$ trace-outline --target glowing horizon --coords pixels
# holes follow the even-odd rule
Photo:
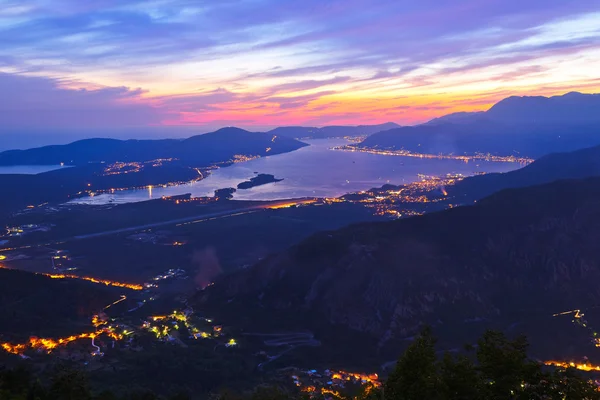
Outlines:
[[[0,52],[0,90],[11,95],[0,101],[0,124],[4,129],[101,127],[110,128],[157,126],[239,126],[244,128],[287,125],[349,125],[394,122],[404,125],[420,123],[456,111],[484,111],[500,99],[513,95],[558,95],[571,91],[600,92],[600,6],[582,2],[570,4],[557,0],[524,2],[512,0],[423,1],[407,5],[397,1],[338,0],[326,1],[233,0],[203,5],[187,0],[146,0],[81,2],[74,0],[0,0],[0,35],[4,45]]]

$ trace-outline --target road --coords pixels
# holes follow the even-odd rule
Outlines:
[[[245,333],[244,336],[255,336],[264,338],[264,344],[268,346],[278,347],[281,346],[296,346],[301,345],[314,346],[318,346],[321,344],[319,340],[315,340],[313,333],[305,331],[305,332],[276,333],[267,334],[257,333]]]
[[[77,240],[89,239],[118,234],[135,232],[163,226],[174,225],[179,226],[198,223],[216,219],[231,217],[259,212],[270,209],[274,209],[285,208],[297,205],[310,204],[316,202],[316,199],[298,199],[296,200],[285,200],[278,202],[272,202],[252,206],[248,206],[222,211],[169,220],[123,228],[75,236],[42,244],[21,246],[17,248],[8,248],[0,249],[0,252],[11,250],[16,250],[29,248],[39,246],[47,246]]]
[[[206,214],[199,216],[188,217],[153,223],[118,229],[75,236],[71,238],[62,241],[66,241],[88,239],[124,233],[129,233],[169,225],[179,225],[190,224],[215,219],[253,213],[259,211],[266,210],[266,206],[254,206],[241,209],[230,210]]]
[[[92,337],[91,342],[92,346],[97,349],[97,354],[100,355],[101,353],[101,348],[95,344],[95,337]]]
[[[245,333],[244,336],[254,336],[264,338],[264,344],[271,347],[284,347],[286,348],[277,354],[272,356],[269,356],[267,361],[261,363],[257,366],[259,370],[262,370],[265,366],[281,357],[285,354],[299,347],[306,346],[316,347],[321,345],[320,341],[316,340],[311,332],[306,331],[304,332],[276,333],[267,334],[257,333]]]
[[[169,225],[176,225],[178,226],[197,223],[220,218],[230,217],[248,214],[269,209],[274,209],[285,208],[297,205],[308,204],[314,203],[316,199],[299,199],[295,200],[285,200],[278,202],[271,202],[267,204],[263,204],[223,211],[164,221],[131,227],[95,233],[76,236],[71,239],[74,240],[86,239],[116,234],[132,232]]]

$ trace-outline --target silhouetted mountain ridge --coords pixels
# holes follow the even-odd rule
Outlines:
[[[570,92],[560,96],[545,97],[543,96],[512,96],[502,100],[490,108],[484,115],[493,120],[502,121],[506,123],[517,123],[568,124],[576,121],[581,124],[592,123],[600,123],[600,94],[585,94],[577,92]]]
[[[410,127],[403,127],[373,134],[357,146],[378,149],[402,149],[423,153],[446,153],[461,154],[488,153],[499,155],[520,155],[536,158],[554,152],[575,150],[600,144],[600,95],[571,92],[562,96],[547,97],[510,97],[499,102],[486,112],[476,113],[456,113],[435,119],[426,124]]]
[[[276,128],[268,132],[269,133],[286,137],[298,139],[308,138],[315,139],[350,136],[370,135],[374,133],[391,129],[399,128],[401,126],[392,122],[388,122],[383,124],[373,125],[345,126],[327,126],[319,128],[317,127],[290,126]]]
[[[0,153],[0,165],[49,165],[63,163],[70,165],[104,162],[109,163],[117,161],[125,162],[172,158],[176,158],[185,163],[197,166],[205,166],[230,160],[236,155],[258,155],[277,154],[295,150],[307,145],[293,139],[282,137],[275,138],[272,134],[247,131],[239,128],[227,127],[214,132],[198,135],[182,140],[167,139],[159,140],[86,139],[63,145],[48,146],[26,150],[11,150]]]

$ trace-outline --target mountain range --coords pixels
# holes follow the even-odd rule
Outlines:
[[[570,124],[576,121],[580,124],[600,123],[600,115],[598,111],[600,107],[600,94],[585,94],[577,92],[571,92],[563,95],[549,97],[539,96],[511,96],[500,101],[484,112],[461,112],[449,114],[432,120],[426,124],[432,125],[449,122],[454,123],[467,123],[484,119],[506,123],[533,124]]]
[[[198,296],[197,302],[225,318],[234,318],[248,329],[270,329],[275,331],[310,330],[328,345],[333,347],[341,334],[351,338],[344,346],[363,346],[369,342],[385,356],[384,348],[400,346],[426,323],[437,327],[449,345],[460,345],[456,337],[463,341],[473,332],[492,327],[506,330],[519,326],[534,338],[548,333],[531,323],[560,311],[597,305],[600,300],[600,293],[595,282],[600,276],[600,250],[596,244],[600,237],[600,146],[569,153],[548,155],[520,170],[503,174],[493,174],[469,178],[447,189],[453,200],[478,199],[475,204],[395,221],[357,224],[339,230],[319,233],[283,252],[271,256],[251,267],[226,276]],[[500,190],[484,199],[480,196]]]
[[[226,277],[202,293],[198,301],[205,308],[246,324],[246,329],[311,330],[328,345],[335,339],[327,333],[335,329],[337,336],[359,334],[371,339],[379,349],[398,344],[417,333],[423,324],[434,325],[444,336],[459,332],[460,341],[451,342],[456,347],[468,340],[468,332],[494,326],[505,329],[533,318],[547,317],[561,311],[592,306],[600,302],[600,290],[596,283],[600,277],[600,250],[597,245],[600,235],[600,177],[583,180],[560,181],[540,186],[502,191],[473,205],[391,222],[358,224],[336,231],[319,233],[284,252],[272,256],[254,266]],[[362,346],[369,340],[346,345]]]
[[[278,127],[268,132],[268,133],[296,139],[317,139],[338,137],[351,136],[367,136],[382,131],[398,128],[401,126],[392,122],[388,122],[383,124],[373,125],[345,126],[306,127],[297,126]]]
[[[186,164],[198,167],[204,167],[232,160],[235,155],[260,156],[277,154],[292,151],[307,145],[288,137],[277,137],[273,134],[252,132],[237,128],[230,127],[220,129],[214,132],[198,135],[182,140],[169,139],[155,140],[84,139],[65,145],[48,146],[24,150],[11,150],[0,153],[0,165],[54,165],[62,163],[66,165],[81,165],[91,163],[131,162],[135,161],[139,162],[158,159],[176,158]]]
[[[197,293],[190,303],[226,324],[243,328],[247,332],[313,332],[324,345],[316,352],[334,349],[345,357],[350,353],[362,356],[365,348],[380,361],[387,360],[390,348],[402,347],[425,324],[432,325],[446,346],[459,346],[485,328],[492,327],[511,332],[520,331],[551,341],[560,332],[548,331],[539,321],[557,312],[594,306],[600,302],[600,246],[600,146],[575,151],[546,155],[526,167],[513,172],[472,177],[446,189],[453,203],[474,204],[396,221],[352,225],[339,230],[318,233],[284,251],[271,255],[254,265],[221,277],[215,284]],[[168,153],[187,163],[215,163],[230,159],[235,154],[274,154],[305,145],[280,133],[253,133],[235,128],[226,129],[180,141],[82,141],[67,145],[0,154],[3,162],[54,163],[66,161],[79,166],[16,181],[21,177],[7,176],[14,187],[27,187],[34,192],[53,191],[62,197],[87,184],[89,176],[98,176],[97,165],[89,162],[141,160],[164,157]],[[563,143],[556,134],[568,133],[563,150],[593,142],[598,127],[590,109],[579,103],[588,116],[569,124],[557,117],[568,113],[555,109],[576,100],[594,105],[595,96],[569,94],[555,101],[514,97],[492,112],[454,115],[430,124],[375,133],[364,142],[408,138],[425,153],[441,143],[469,148],[498,145],[498,153],[511,146],[542,155]],[[509,116],[507,109],[517,110],[521,104],[535,117],[528,119],[516,111],[502,123],[488,118],[488,113]],[[13,303],[21,294],[12,291],[3,303]],[[540,108],[558,115],[540,122],[544,113]],[[92,187],[113,183],[94,181]],[[445,143],[435,139],[450,134]],[[9,197],[19,197],[13,189]]]
[[[295,150],[306,145],[295,139],[302,138],[323,138],[366,135],[366,139],[356,146],[374,149],[403,149],[424,153],[451,153],[458,154],[489,153],[500,155],[520,155],[536,158],[553,152],[578,149],[600,144],[600,95],[572,92],[561,96],[547,97],[510,97],[500,101],[485,112],[449,114],[420,125],[402,127],[392,122],[375,125],[310,127],[295,126],[279,127],[265,133],[251,132],[238,128],[230,127],[180,140],[171,139],[151,140],[85,139],[65,145],[47,146],[25,150],[11,150],[0,153],[0,165],[53,164],[81,165],[89,163],[143,161],[165,158],[176,158],[187,164],[205,166],[229,160],[236,155],[271,155]]]
[[[402,127],[373,134],[356,146],[374,149],[403,149],[415,152],[436,154],[441,153],[463,154],[488,153],[499,155],[518,155],[536,158],[554,152],[574,150],[600,144],[600,95],[571,92],[562,96],[549,97],[509,97],[497,103],[486,112],[449,114],[418,126]]]
[[[108,163],[117,162],[139,162],[158,159],[176,158],[188,165],[206,166],[231,160],[235,155],[257,155],[262,156],[278,154],[295,150],[307,145],[295,139],[300,138],[322,138],[367,135],[380,131],[400,127],[392,122],[378,125],[309,127],[280,127],[265,133],[248,131],[234,127],[223,128],[213,132],[193,136],[187,139],[135,140],[101,139],[103,138],[81,140],[65,145],[54,145],[24,150],[9,150],[0,153],[0,165],[52,165],[62,163],[66,165],[79,165],[102,162]]]

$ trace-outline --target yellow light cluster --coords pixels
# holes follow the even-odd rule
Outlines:
[[[564,362],[550,360],[552,361],[545,361],[544,364],[550,366],[560,367],[565,368],[575,368],[579,370],[586,371],[600,371],[600,366],[598,366],[586,363]]]
[[[67,274],[54,274],[38,273],[42,275],[49,277],[53,279],[76,279],[88,281],[98,284],[102,284],[107,286],[111,286],[131,289],[132,290],[142,290],[144,285],[125,283],[107,280],[103,280],[91,277],[79,276]]]
[[[122,336],[106,328],[89,333],[83,333],[63,338],[55,339],[31,337],[27,343],[18,344],[14,345],[9,343],[2,343],[1,347],[6,351],[13,354],[22,355],[25,351],[29,349],[46,351],[48,354],[58,347],[63,346],[80,339],[93,339],[103,334],[105,334],[116,340],[122,339]]]
[[[344,146],[334,147],[333,150],[339,150],[355,152],[361,152],[373,154],[393,156],[398,156],[431,159],[449,159],[463,161],[466,163],[470,161],[482,160],[496,162],[512,162],[527,165],[535,160],[526,157],[506,156],[497,156],[489,154],[476,154],[471,156],[463,155],[439,154],[438,155],[432,154],[416,153],[406,150],[392,150],[376,149],[365,147],[346,145]]]

